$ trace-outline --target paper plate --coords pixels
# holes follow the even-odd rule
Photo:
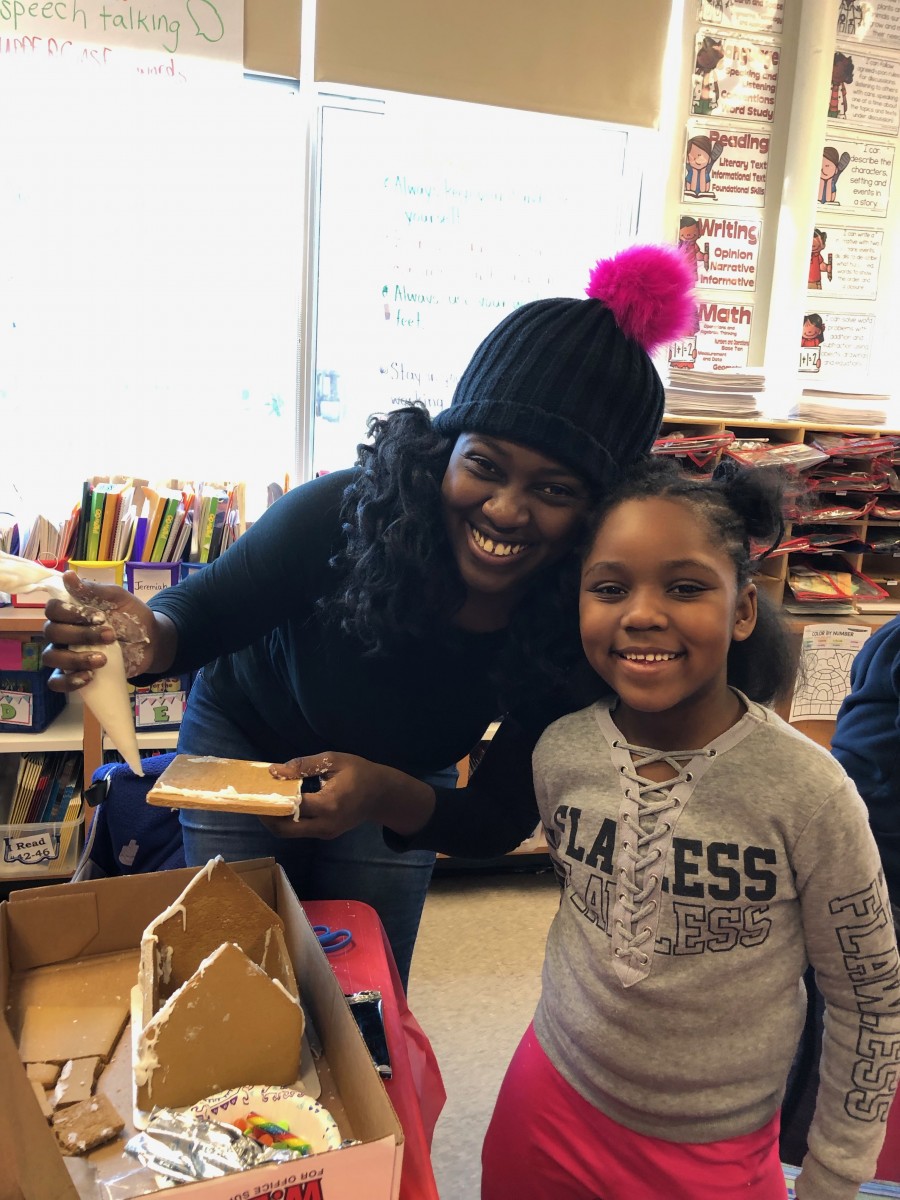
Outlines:
[[[337,1125],[330,1113],[317,1101],[304,1093],[278,1086],[247,1086],[218,1093],[190,1107],[189,1111],[202,1120],[235,1124],[236,1120],[254,1113],[273,1122],[285,1122],[292,1133],[310,1144],[313,1153],[339,1148],[343,1141]]]

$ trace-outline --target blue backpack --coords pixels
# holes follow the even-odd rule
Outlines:
[[[181,828],[176,810],[146,804],[146,794],[175,756],[173,752],[143,759],[144,777],[139,777],[124,763],[105,764],[93,773],[91,784],[85,791],[86,802],[95,806],[94,816],[82,855],[72,881],[166,870],[186,866]]]

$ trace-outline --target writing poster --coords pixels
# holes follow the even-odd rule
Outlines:
[[[893,147],[882,143],[849,141],[843,138],[834,137],[830,144],[823,147],[820,174],[816,187],[818,204],[823,210],[838,205],[841,213],[848,211],[878,216],[886,216],[891,183],[894,154]]]
[[[759,246],[761,235],[761,221],[756,218],[716,217],[705,211],[682,211],[679,222],[678,240],[686,250],[699,287],[744,290],[754,290],[756,286]]]
[[[712,371],[747,366],[753,310],[752,305],[701,300],[698,305],[698,329],[694,335],[680,340],[669,347],[668,362],[671,367]]]
[[[683,194],[685,200],[705,202],[722,200],[731,205],[743,207],[762,207],[765,202],[770,140],[769,131],[726,129],[691,122],[686,129]]]
[[[215,67],[219,76],[225,67],[238,80],[243,74],[243,0],[111,0],[54,0],[50,2],[23,0],[0,0],[0,59],[6,68],[18,63],[31,72],[40,69],[60,73],[72,67],[85,67],[103,75],[122,71],[155,77],[162,81],[183,83],[206,68]]]
[[[876,300],[883,232],[876,229],[826,224],[824,222],[813,230],[808,285],[809,292],[832,297]]]
[[[853,39],[860,42],[900,48],[900,0],[840,0],[836,28],[838,39]]]
[[[781,33],[783,18],[784,0],[700,0],[699,20],[704,23],[714,24],[725,27],[764,33]]]
[[[900,61],[835,50],[828,104],[828,120],[875,133],[897,134],[900,129]]]
[[[873,314],[821,309],[804,313],[799,340],[799,372],[804,375],[815,375],[825,370],[832,371],[864,372],[868,367],[871,353],[875,319]]]

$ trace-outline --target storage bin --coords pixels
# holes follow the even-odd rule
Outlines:
[[[65,707],[66,699],[64,694],[52,692],[47,685],[51,672],[48,668],[37,667],[32,669],[14,670],[0,670],[0,732],[27,733],[41,733]]]
[[[0,823],[0,879],[28,878],[34,880],[72,874],[79,860],[83,843],[84,827],[84,812],[76,821],[24,824],[13,826]]]
[[[125,565],[125,585],[129,591],[144,602],[159,592],[178,582],[181,577],[182,564],[178,562],[150,563],[139,561],[127,561]]]
[[[157,680],[152,685],[137,687],[129,684],[129,689],[132,694],[135,725],[138,733],[154,731],[176,730],[180,728],[187,697],[194,677],[188,673],[183,675]]]
[[[11,598],[12,605],[17,608],[36,608],[43,609],[51,594],[44,589],[38,589],[27,593],[13,594]],[[53,570],[64,572],[68,567],[68,559],[42,557],[37,560],[43,565]]]

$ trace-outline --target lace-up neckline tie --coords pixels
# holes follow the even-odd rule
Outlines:
[[[614,969],[625,987],[630,986],[649,975],[659,920],[659,904],[664,868],[680,811],[691,792],[698,764],[715,757],[716,749],[661,752],[651,748],[633,745],[618,737],[612,745],[623,788],[623,795],[618,814],[617,851],[615,864],[616,896],[612,924]],[[676,774],[659,783],[641,775],[641,769],[659,762],[668,764]]]

